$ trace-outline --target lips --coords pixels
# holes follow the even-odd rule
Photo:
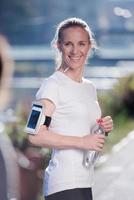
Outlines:
[[[70,59],[75,62],[79,61],[81,58],[81,56],[69,56]]]

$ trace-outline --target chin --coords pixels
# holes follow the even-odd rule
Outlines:
[[[83,63],[79,63],[75,64],[77,63],[72,63],[73,68],[77,69],[75,68],[81,68],[83,65]]]
[[[80,68],[84,65],[83,62],[76,62],[78,63],[74,62],[69,62],[64,64],[67,68],[76,69]]]

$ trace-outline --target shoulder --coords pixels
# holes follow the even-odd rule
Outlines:
[[[43,98],[47,98],[54,101],[55,103],[58,98],[58,76],[57,78],[56,73],[54,73],[49,77],[44,79],[41,85],[36,94],[36,99],[38,100]]]
[[[89,87],[94,89],[95,90],[96,90],[96,86],[95,85],[92,81],[86,78],[83,78],[83,81],[85,85]]]
[[[96,99],[97,99],[97,92],[95,84],[90,80],[84,78],[84,84],[85,84],[88,91],[88,93],[89,91],[91,95]]]
[[[58,86],[58,78],[54,72],[52,75],[47,78],[44,78],[39,88],[39,90],[52,90],[57,88]]]
[[[58,84],[58,78],[56,74],[56,73],[55,71],[52,75],[47,78],[44,78],[43,83],[42,81],[42,85],[49,85]]]

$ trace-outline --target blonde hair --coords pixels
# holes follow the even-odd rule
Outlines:
[[[76,17],[72,18],[69,18],[65,20],[58,24],[54,37],[51,43],[51,45],[56,51],[55,50],[56,54],[55,57],[56,65],[58,68],[61,63],[61,53],[58,49],[57,47],[57,43],[60,43],[62,41],[63,37],[63,31],[68,28],[73,27],[80,27],[84,29],[88,34],[89,42],[91,46],[92,49],[96,49],[96,42],[95,40],[92,32],[91,29],[85,21],[79,18],[75,18]]]

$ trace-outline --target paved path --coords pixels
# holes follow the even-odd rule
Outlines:
[[[95,185],[93,189],[94,200],[134,200],[134,131],[132,131],[128,136],[128,137],[122,140],[118,145],[114,146],[114,147],[111,153],[108,157],[105,163],[98,168],[96,169],[95,176]]]

